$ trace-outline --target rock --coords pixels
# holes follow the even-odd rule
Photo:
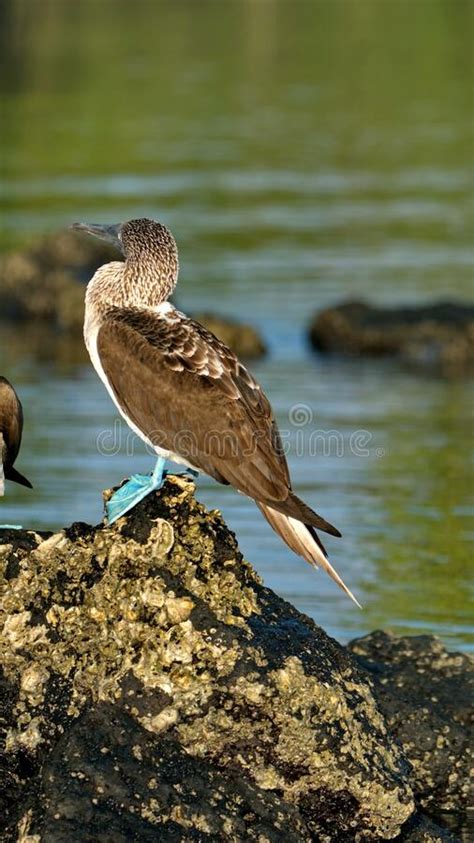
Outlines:
[[[261,357],[266,354],[266,347],[264,341],[254,327],[244,323],[239,323],[229,319],[206,312],[204,313],[193,314],[193,318],[218,337],[226,344],[240,357],[247,359],[253,359]]]
[[[460,838],[454,835],[447,828],[442,828],[428,818],[417,814],[411,819],[406,824],[401,835],[394,840],[394,843],[460,843]],[[462,843],[470,843],[470,838],[463,838]]]
[[[310,340],[314,348],[322,352],[337,352],[347,355],[381,357],[394,356],[412,369],[425,371],[448,377],[454,377],[472,374],[474,370],[474,305],[446,301],[430,305],[415,307],[380,308],[358,301],[348,301],[337,306],[324,310],[316,315],[310,327]]]
[[[44,330],[46,325],[54,331],[82,336],[85,285],[99,266],[111,260],[117,260],[117,252],[105,242],[65,229],[43,239],[27,250],[14,252],[0,258],[0,270],[1,320],[7,322],[30,322],[32,328]],[[266,351],[264,342],[254,327],[206,313],[195,317],[232,348],[238,355],[248,359],[262,356]],[[50,348],[55,339],[51,338],[51,343],[42,343]]]
[[[369,657],[359,641],[352,645],[357,657],[325,634],[316,624],[262,585],[217,511],[207,512],[194,498],[194,485],[184,478],[168,477],[164,487],[111,527],[75,524],[55,535],[0,529],[2,675],[0,693],[3,747],[0,753],[0,774],[5,841],[21,840],[25,843],[153,841],[354,841],[401,840],[449,841],[453,837],[418,814],[414,802],[419,781],[426,792],[426,774],[411,769],[389,727],[392,713],[385,714]]]
[[[349,643],[349,650],[356,655],[359,663],[371,673],[374,683],[374,694],[391,732],[400,744],[413,769],[411,781],[420,804],[427,809],[450,811],[468,809],[471,795],[469,777],[472,764],[472,701],[474,697],[474,664],[472,658],[466,654],[448,652],[437,638],[432,636],[398,637],[379,631]]]
[[[77,281],[86,282],[101,263],[117,258],[112,249],[99,240],[80,238],[73,231],[65,230],[45,238],[27,250],[10,253],[0,258],[0,290],[2,298],[2,320],[44,322],[52,328],[81,333],[84,313],[84,284]]]

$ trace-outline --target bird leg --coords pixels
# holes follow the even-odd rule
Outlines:
[[[151,492],[160,488],[166,473],[164,468],[165,460],[163,457],[158,457],[153,471],[151,475],[146,475],[134,474],[130,478],[122,487],[115,492],[105,506],[108,525],[111,524],[131,509]]]

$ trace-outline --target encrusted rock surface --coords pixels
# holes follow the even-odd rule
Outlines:
[[[409,368],[447,377],[467,376],[474,372],[474,306],[466,303],[445,301],[423,306],[387,308],[375,307],[363,301],[348,301],[317,313],[310,327],[309,336],[314,348],[322,352],[336,352],[353,356],[385,357],[390,356],[397,358]]]
[[[430,843],[455,839],[416,812],[417,787],[426,796],[425,763],[414,775],[391,731],[397,727],[377,685],[366,671],[371,651],[359,641],[353,645],[357,658],[324,633],[316,624],[262,585],[217,512],[208,513],[195,499],[192,482],[170,476],[161,490],[111,527],[76,524],[55,535],[0,530],[2,680],[0,684],[0,711],[3,742],[0,758],[2,840],[29,843],[152,841],[318,841],[423,840]]]
[[[419,801],[425,808],[448,811],[468,808],[472,798],[470,776],[473,760],[472,723],[474,692],[474,674],[472,658],[466,654],[448,652],[438,639],[431,636],[399,637],[378,631],[363,638],[352,641],[348,646],[361,665],[370,671],[374,681],[374,693],[391,731],[400,743],[413,768],[411,779]]]
[[[64,230],[44,238],[27,249],[0,256],[0,294],[2,303],[0,319],[9,322],[30,322],[37,327],[39,323],[58,332],[66,332],[69,336],[76,334],[81,341],[84,312],[84,286],[99,266],[106,262],[118,259],[117,252],[103,241],[68,230]],[[247,359],[260,357],[266,352],[265,344],[255,328],[214,314],[205,313],[195,317],[225,342],[239,355]]]

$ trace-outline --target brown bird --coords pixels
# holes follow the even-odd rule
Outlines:
[[[110,226],[76,223],[72,227],[112,242],[124,256],[124,262],[111,262],[99,268],[87,286],[84,331],[85,342],[95,368],[128,425],[159,455],[152,476],[135,475],[113,495],[106,508],[110,524],[162,483],[165,459],[170,459],[196,472],[200,471],[254,499],[271,526],[294,552],[316,567],[321,566],[357,604],[354,597],[330,563],[316,528],[339,537],[339,531],[296,496],[291,487],[290,477],[277,426],[268,400],[259,385],[233,352],[202,326],[175,309],[167,300],[175,288],[178,275],[178,253],[174,237],[164,225],[149,219],[138,219]]]
[[[23,422],[23,413],[20,401],[13,387],[5,377],[0,376],[0,495],[4,495],[4,478],[27,487],[32,488],[30,481],[18,472],[13,466],[19,451],[22,436]]]

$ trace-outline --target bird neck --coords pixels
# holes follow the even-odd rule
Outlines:
[[[177,266],[173,273],[153,261],[139,262],[129,258],[124,262],[115,261],[101,266],[96,272],[88,285],[86,293],[86,305],[93,308],[97,312],[104,312],[112,307],[129,308],[153,308],[166,301],[175,288],[177,279]]]
[[[147,255],[144,259],[143,255],[138,259],[128,255],[124,265],[123,278],[121,286],[127,297],[129,306],[142,307],[154,307],[166,301],[175,289],[178,273],[178,265],[176,260],[171,264],[165,260],[155,260],[152,255]]]

